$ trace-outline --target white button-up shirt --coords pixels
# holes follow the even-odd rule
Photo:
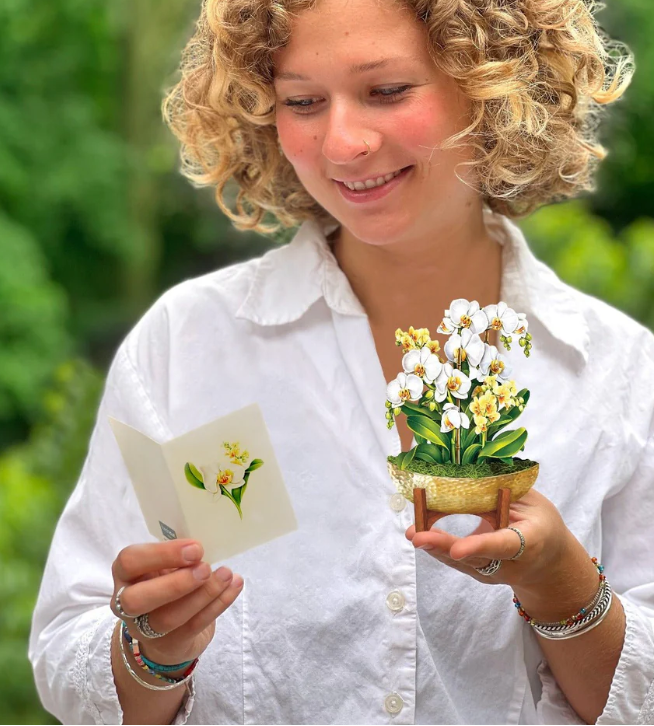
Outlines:
[[[110,665],[112,560],[128,544],[155,540],[148,532],[107,419],[110,414],[163,441],[255,401],[261,406],[298,520],[299,530],[223,562],[244,576],[245,587],[236,601],[217,621],[216,634],[195,672],[195,696],[187,698],[177,717],[177,723],[491,724],[582,723],[557,686],[532,630],[514,610],[511,587],[478,582],[415,549],[404,533],[413,522],[413,507],[398,496],[387,471],[386,457],[401,450],[397,429],[387,430],[384,408],[386,385],[367,317],[325,239],[330,230],[305,221],[292,242],[262,256],[177,285],[160,298],[121,344],[111,367],[86,463],[56,529],[34,616],[29,653],[43,705],[64,723],[118,723],[122,718]],[[654,335],[621,312],[562,283],[551,270],[532,255],[518,226],[486,209],[488,230],[503,248],[502,300],[528,317],[534,348],[528,360],[517,347],[509,353],[518,386],[530,389],[532,397],[520,421],[530,432],[525,455],[541,464],[536,488],[551,500],[590,555],[598,557],[626,612],[626,637],[605,710],[597,723],[654,723]],[[475,529],[478,519],[460,514],[439,524],[461,537]],[[435,328],[441,320],[396,321]]]

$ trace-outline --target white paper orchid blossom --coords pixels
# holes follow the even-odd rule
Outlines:
[[[512,370],[512,366],[507,357],[499,353],[498,349],[494,346],[485,343],[485,351],[482,359],[479,365],[479,371],[478,380],[481,380],[488,375],[492,375],[496,376],[503,381],[509,381]]]
[[[410,351],[403,356],[402,365],[405,373],[409,374],[413,374],[421,378],[427,383],[432,384],[442,371],[443,365],[437,356],[430,352],[429,348],[425,346],[423,348]]]
[[[489,320],[484,310],[481,310],[479,304],[475,299],[471,302],[465,299],[457,299],[452,302],[448,311],[446,311],[446,316],[454,327],[468,329],[474,334],[478,334],[483,332],[488,328]]]
[[[434,392],[434,399],[439,402],[443,401],[447,396],[448,391],[454,397],[462,399],[466,397],[471,387],[471,381],[466,374],[460,370],[456,369],[449,363],[444,363],[441,373],[436,381],[436,389]]]
[[[453,404],[449,403],[444,405],[441,423],[441,432],[446,433],[455,429],[463,428],[468,429],[470,425],[469,417],[463,412],[458,410],[458,407]]]
[[[444,351],[448,359],[456,364],[459,362],[459,351],[461,351],[461,362],[467,360],[469,365],[476,368],[480,363],[485,351],[484,343],[478,335],[473,333],[465,327],[460,334],[456,333],[452,334],[444,347]]]
[[[519,316],[513,309],[508,307],[503,301],[496,305],[489,305],[483,308],[483,310],[489,320],[488,326],[490,330],[501,331],[504,336],[510,336],[515,332],[519,324]]]
[[[518,335],[524,335],[528,330],[528,322],[526,316],[526,314],[522,313],[517,313],[518,319],[518,326],[513,332]]]
[[[206,465],[197,466],[203,477],[203,481],[206,489],[214,494],[220,491],[220,485],[225,486],[228,490],[237,487],[243,484],[242,471],[237,475],[233,468],[231,468],[228,462],[223,469],[218,462]]]
[[[414,401],[419,400],[422,394],[424,385],[422,379],[416,375],[411,373],[399,373],[396,379],[390,382],[387,386],[387,400],[395,407],[401,407],[407,400]]]

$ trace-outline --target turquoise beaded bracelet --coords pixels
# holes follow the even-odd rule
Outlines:
[[[146,658],[141,651],[140,657],[149,668],[156,672],[162,673],[171,672],[184,669],[191,665],[195,661],[191,660],[175,665],[166,665],[158,664]],[[131,646],[132,639],[127,629],[127,624],[123,621],[123,631],[128,642]]]

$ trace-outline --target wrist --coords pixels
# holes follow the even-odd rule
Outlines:
[[[592,601],[598,591],[600,583],[598,572],[589,555],[571,532],[567,544],[563,549],[559,560],[552,564],[537,581],[531,582],[528,586],[518,585],[512,588],[523,609],[537,622],[555,622],[565,619],[578,612]]]
[[[152,662],[158,665],[167,665],[166,658],[171,666],[183,662],[179,659],[176,661],[171,660],[170,657],[144,654],[142,644],[137,637],[135,642],[129,631],[125,633],[121,621],[118,624],[118,638],[122,639],[123,648],[130,666],[145,680],[154,685],[161,685],[162,680],[144,668],[143,655]],[[176,680],[186,676],[191,669],[192,661],[189,665],[185,665],[181,668],[167,671],[158,674],[168,679]]]

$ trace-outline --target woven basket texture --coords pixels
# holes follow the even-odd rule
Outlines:
[[[505,487],[511,489],[511,501],[517,501],[529,491],[537,479],[539,468],[538,464],[516,472],[481,478],[456,478],[432,476],[399,469],[393,462],[388,461],[388,470],[400,494],[413,503],[413,488],[422,488],[426,490],[427,509],[452,514],[479,514],[496,510],[498,490]]]

